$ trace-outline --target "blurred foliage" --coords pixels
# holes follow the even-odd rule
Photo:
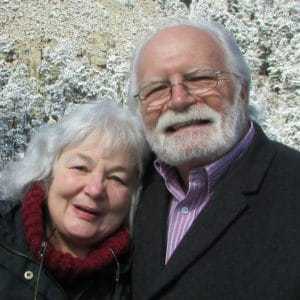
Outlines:
[[[32,130],[41,124],[55,122],[69,109],[78,103],[98,98],[115,98],[126,105],[126,90],[132,51],[145,32],[155,27],[155,22],[162,18],[182,16],[192,19],[206,18],[223,23],[235,36],[250,65],[252,72],[251,102],[255,105],[259,114],[258,119],[270,136],[300,150],[299,77],[300,40],[299,19],[299,4],[293,1],[279,0],[226,0],[179,1],[175,0],[97,1],[88,0],[50,1],[12,1],[0,0],[0,163],[22,155]]]

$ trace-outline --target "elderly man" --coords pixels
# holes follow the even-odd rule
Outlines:
[[[295,300],[300,298],[300,153],[268,139],[259,126],[252,121],[249,115],[249,98],[250,74],[246,63],[233,37],[219,25],[208,23],[197,24],[185,22],[170,24],[157,31],[141,46],[134,59],[130,93],[138,102],[138,106],[144,123],[145,133],[151,147],[156,156],[146,173],[140,203],[136,213],[134,236],[135,246],[132,275],[133,300],[165,299],[170,300],[245,300]]]

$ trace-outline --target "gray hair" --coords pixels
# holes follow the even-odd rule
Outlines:
[[[22,159],[9,163],[0,175],[1,198],[6,198],[15,199],[21,197],[24,192],[35,182],[44,182],[46,189],[49,184],[54,163],[66,147],[78,144],[94,131],[100,132],[105,142],[104,147],[109,150],[116,151],[120,150],[129,151],[132,158],[131,161],[136,164],[139,178],[142,176],[143,168],[148,152],[148,147],[145,140],[140,121],[137,115],[125,108],[123,108],[113,101],[103,101],[99,102],[78,105],[78,107],[55,124],[41,127],[32,138]]]
[[[194,21],[182,18],[174,19],[160,20],[159,25],[145,37],[144,41],[136,48],[133,58],[131,68],[131,76],[129,80],[129,88],[128,92],[129,96],[129,104],[132,108],[136,108],[137,104],[134,96],[138,93],[138,86],[137,69],[141,53],[146,45],[156,34],[165,29],[178,26],[189,26],[197,28],[202,31],[209,33],[218,42],[225,53],[225,63],[230,71],[238,75],[241,79],[243,84],[246,86],[248,94],[250,89],[251,79],[250,71],[245,59],[242,54],[236,41],[232,34],[230,33],[220,24],[205,20]]]

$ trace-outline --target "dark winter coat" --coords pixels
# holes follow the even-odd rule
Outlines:
[[[248,300],[300,300],[300,153],[281,144],[270,141],[263,133],[260,128],[256,127],[257,133],[247,152],[239,161],[235,162],[219,183],[207,206],[194,223],[167,264],[164,265],[169,194],[161,177],[151,168],[147,173],[147,179],[135,217],[134,232],[135,247],[132,274],[133,300]]]
[[[0,200],[0,297],[1,300],[34,300],[34,292],[36,288],[38,292],[37,300],[104,300],[114,300],[127,299],[128,293],[126,284],[128,275],[127,274],[128,266],[121,266],[120,282],[116,282],[116,265],[111,265],[95,275],[94,280],[83,281],[69,287],[67,292],[44,267],[40,271],[38,287],[36,283],[39,271],[40,265],[32,256],[28,250],[24,236],[23,227],[21,220],[20,208],[17,206],[9,210],[10,205]]]

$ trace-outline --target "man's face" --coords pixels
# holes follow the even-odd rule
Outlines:
[[[144,122],[146,136],[152,148],[159,158],[171,165],[180,166],[194,161],[198,164],[206,164],[215,160],[229,151],[240,138],[246,126],[246,103],[241,97],[241,85],[237,77],[228,72],[224,58],[224,51],[214,39],[208,34],[190,26],[178,26],[163,30],[151,39],[142,51],[137,68],[138,85],[140,89],[159,82],[171,82],[172,86],[170,96],[164,100],[151,101],[146,99],[140,103],[141,114]],[[200,94],[190,93],[182,83],[186,76],[196,70],[225,71],[224,76],[214,87]]]

